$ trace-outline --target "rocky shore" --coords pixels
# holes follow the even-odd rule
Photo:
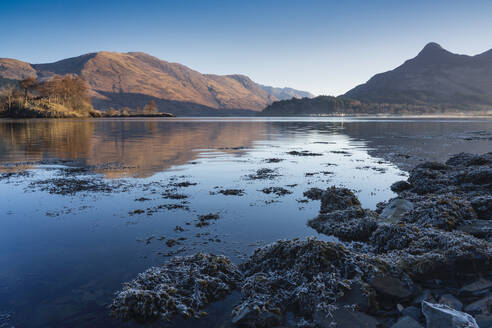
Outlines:
[[[355,195],[346,188],[331,187],[325,190],[315,189],[306,192],[305,197],[321,201],[319,215],[308,221],[308,225],[320,233],[335,237],[332,242],[310,239],[283,240],[258,249],[246,262],[236,266],[225,257],[199,253],[189,257],[175,257],[162,266],[151,268],[126,284],[116,295],[110,307],[113,315],[117,318],[142,322],[161,319],[169,320],[176,315],[200,317],[206,305],[226,296],[234,290],[241,290],[241,299],[232,312],[232,324],[241,327],[431,327],[492,327],[492,152],[483,155],[457,154],[444,163],[426,163],[416,166],[410,173],[408,180],[397,182],[391,186],[398,196],[378,205],[376,212],[363,208]]]

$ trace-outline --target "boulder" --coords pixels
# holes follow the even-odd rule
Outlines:
[[[492,295],[489,295],[485,297],[470,304],[465,307],[465,311],[472,314],[491,314],[492,312]]]
[[[331,212],[337,210],[345,210],[350,207],[360,207],[361,205],[358,199],[350,189],[344,188],[331,187],[324,191],[321,196],[321,202],[320,213],[326,213]]]
[[[384,208],[380,214],[379,219],[391,223],[398,223],[405,213],[410,211],[414,209],[413,203],[407,200],[400,198],[395,198],[390,200]]]
[[[439,302],[441,304],[443,304],[447,305],[452,308],[459,311],[462,311],[463,307],[463,303],[457,299],[457,298],[450,294],[445,294],[440,297]]]
[[[422,305],[422,311],[426,319],[426,323],[427,327],[438,328],[479,328],[479,327],[474,318],[470,315],[466,313],[452,309],[446,305],[429,303],[423,300]]]
[[[392,328],[423,328],[423,326],[417,321],[413,318],[409,316],[403,316],[405,317],[401,317],[395,324],[390,327]]]
[[[486,294],[490,290],[492,290],[492,281],[485,279],[481,278],[476,281],[472,283],[466,285],[461,288],[459,292],[461,296],[478,296]]]
[[[474,236],[478,238],[489,239],[492,235],[492,220],[469,220],[464,223],[458,227],[458,230],[465,232]]]
[[[402,316],[406,317],[410,317],[414,319],[416,321],[420,321],[420,319],[422,316],[421,310],[418,308],[414,306],[410,306],[405,308],[401,311]]]
[[[380,276],[376,276],[370,280],[369,283],[376,291],[377,293],[390,298],[398,300],[403,300],[407,299],[413,295],[407,285],[397,278],[396,277]]]
[[[412,185],[407,182],[408,181],[403,181],[398,181],[394,183],[390,186],[390,189],[394,192],[398,193],[403,191],[408,190],[412,188]]]
[[[330,328],[334,327],[341,328],[377,328],[379,325],[378,321],[374,318],[368,315],[361,312],[341,308],[330,312],[328,315],[322,312],[316,312],[314,315],[314,322],[318,327],[325,328]]]
[[[492,328],[492,315],[485,315],[479,314],[481,315],[476,315],[475,318],[480,328]]]

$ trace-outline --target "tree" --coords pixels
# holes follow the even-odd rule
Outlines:
[[[154,114],[158,112],[158,110],[157,108],[154,100],[152,100],[144,107],[144,111],[145,113],[149,113]]]
[[[5,101],[7,106],[7,109],[10,110],[14,101],[16,94],[16,87],[12,84],[7,84],[0,90],[0,94],[4,97],[5,97]]]
[[[24,103],[27,103],[28,96],[28,92],[36,89],[38,86],[39,85],[37,81],[34,77],[29,77],[25,79],[24,79],[19,82],[20,87],[23,89],[24,89]]]
[[[62,77],[57,75],[42,84],[38,89],[41,96],[47,98],[49,102],[54,101],[74,110],[81,111],[90,106],[89,87],[83,79],[78,76],[66,75]]]

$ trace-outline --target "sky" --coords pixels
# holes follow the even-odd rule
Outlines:
[[[432,41],[455,53],[474,55],[492,49],[492,1],[467,0],[463,1],[348,0],[344,1],[290,0],[246,0],[240,1],[198,0],[148,1],[105,0],[65,1],[45,0],[32,1],[22,0],[2,0],[0,7],[0,57],[14,58],[32,63],[45,63],[96,51],[115,51],[120,52],[141,51],[171,62],[177,62],[203,73],[226,74],[244,74],[261,84],[306,90],[318,95],[339,95],[366,81],[375,74],[395,68],[406,60],[415,56],[427,43]]]

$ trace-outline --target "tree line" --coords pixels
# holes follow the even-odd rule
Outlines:
[[[52,103],[59,104],[73,111],[86,111],[92,109],[91,100],[89,96],[89,87],[85,81],[80,77],[76,75],[57,76],[59,75],[45,81],[40,81],[33,77],[26,78],[18,82],[18,84],[7,84],[0,88],[0,109],[7,110],[13,110],[29,108],[34,104],[45,103],[51,104]]]

